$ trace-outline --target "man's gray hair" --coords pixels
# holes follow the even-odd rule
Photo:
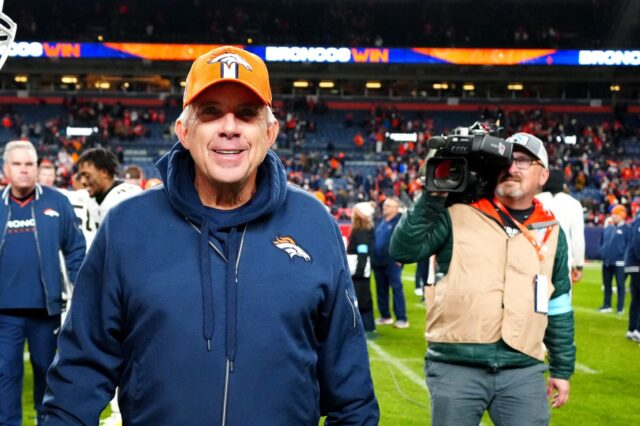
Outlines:
[[[191,104],[188,104],[182,111],[177,120],[179,120],[183,123],[186,128],[190,127],[192,121],[193,121],[194,117],[193,115],[194,111]],[[271,107],[265,105],[267,112],[267,120],[268,126],[275,124],[277,120]]]
[[[29,141],[15,140],[16,141],[11,141],[6,144],[3,155],[3,160],[4,164],[7,164],[10,152],[20,149],[26,150],[30,153],[34,163],[37,163],[38,158],[36,149],[33,144]]]

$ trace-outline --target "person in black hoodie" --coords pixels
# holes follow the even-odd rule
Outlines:
[[[370,202],[362,202],[356,204],[352,211],[352,222],[347,251],[349,264],[358,302],[358,307],[363,323],[365,331],[370,332],[375,331],[375,326],[373,312],[373,306],[370,286],[371,268],[371,252],[373,244],[373,219],[374,209]]]

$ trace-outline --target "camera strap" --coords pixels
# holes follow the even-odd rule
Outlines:
[[[512,216],[506,208],[498,199],[494,197],[493,204],[507,217],[517,226],[520,231],[525,237],[532,245],[536,251],[538,257],[541,263],[544,259],[542,252],[550,235],[552,231],[552,227],[550,226],[547,227],[543,238],[541,242],[538,241],[533,233],[526,227]]]

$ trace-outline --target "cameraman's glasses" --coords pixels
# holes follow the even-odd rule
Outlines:
[[[512,161],[515,163],[516,167],[521,170],[525,170],[529,169],[532,165],[533,164],[537,164],[542,166],[542,163],[540,161],[526,157],[514,157]]]

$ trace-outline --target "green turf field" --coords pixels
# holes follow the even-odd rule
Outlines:
[[[599,264],[585,267],[583,280],[575,285],[573,298],[576,320],[577,368],[571,382],[570,400],[566,407],[552,411],[552,425],[622,425],[640,425],[640,411],[638,407],[638,396],[640,380],[640,345],[624,339],[627,323],[627,316],[619,317],[615,314],[600,314],[595,310],[602,304],[602,294]],[[378,327],[377,338],[368,342],[374,383],[382,414],[380,425],[392,426],[430,425],[428,394],[424,383],[423,358],[425,350],[424,333],[425,310],[418,297],[413,294],[413,283],[414,265],[407,265],[403,273],[408,312],[411,328],[404,330],[397,330],[388,326]],[[25,390],[23,396],[25,416],[24,425],[33,425],[33,406],[31,396],[31,366],[25,366]],[[492,425],[490,419],[485,415],[483,425]]]
[[[640,345],[629,341],[624,338],[627,327],[628,316],[619,317],[615,314],[599,314],[596,309],[602,304],[600,265],[596,264],[585,268],[583,280],[574,285],[573,300],[576,322],[577,367],[571,382],[570,402],[563,407],[552,411],[552,425],[640,425],[640,411],[637,404],[640,379]],[[399,331],[388,326],[378,328],[378,338],[370,342],[369,349],[374,384],[382,415],[380,424],[388,426],[405,425],[430,425],[427,390],[423,380],[423,357],[425,350],[423,335],[425,319],[425,310],[418,297],[413,294],[413,265],[407,265],[403,273],[408,312],[411,328]],[[490,419],[486,415],[482,424],[491,425]]]

